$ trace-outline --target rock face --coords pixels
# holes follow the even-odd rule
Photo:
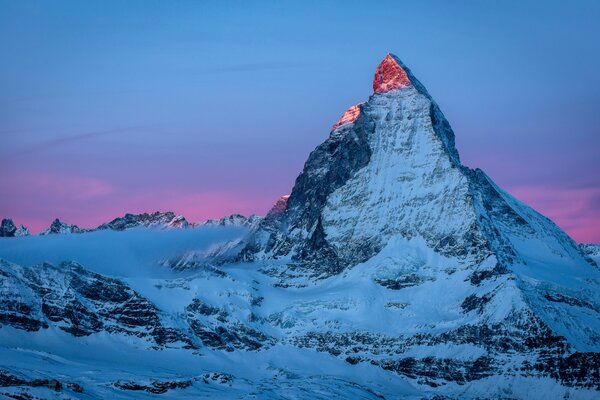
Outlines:
[[[0,227],[0,237],[14,237],[17,230],[17,229],[12,220],[10,219],[2,219],[2,221]]]
[[[88,232],[90,230],[80,228],[76,225],[68,225],[64,223],[57,218],[52,223],[49,228],[41,232],[40,231],[40,235],[45,235],[68,234],[75,234]]]
[[[4,218],[0,225],[0,237],[16,237],[29,236],[30,233],[28,229],[22,225],[16,227],[12,219],[8,219]]]
[[[360,105],[362,104],[356,104],[358,105],[351,106],[334,125],[332,129],[334,130],[343,125],[346,124],[355,122],[358,117],[360,114]]]
[[[180,215],[176,215],[172,212],[158,212],[158,211],[151,214],[147,213],[137,214],[125,214],[123,217],[119,217],[107,223],[101,225],[96,228],[98,230],[103,230],[108,229],[118,231],[123,231],[129,229],[142,227],[149,228],[167,229],[172,228],[188,228],[190,225],[184,217]]]
[[[170,343],[193,347],[192,343],[186,335],[172,328],[163,326],[157,308],[122,281],[94,273],[73,262],[55,266],[47,263],[28,268],[0,260],[0,275],[2,279],[0,307],[0,324],[30,332],[34,332],[54,326],[76,337],[88,336],[98,332],[119,333],[148,339],[158,345]]]
[[[400,62],[398,58],[390,54],[389,53],[379,65],[376,70],[373,82],[373,90],[375,94],[383,93],[395,90],[403,89],[409,87],[413,84],[405,66]]]

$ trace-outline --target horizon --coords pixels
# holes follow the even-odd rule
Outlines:
[[[359,3],[317,5],[243,5],[222,8],[183,2],[175,6],[144,7],[144,3],[14,3],[0,0],[6,11],[0,15],[0,48],[12,57],[0,67],[0,141],[0,184],[7,189],[0,200],[0,218],[11,218],[36,233],[48,227],[55,218],[88,229],[128,213],[172,211],[195,223],[236,213],[264,215],[281,195],[289,194],[308,154],[329,135],[330,129],[348,107],[369,98],[375,68],[388,52],[396,54],[426,87],[453,127],[462,165],[483,170],[499,186],[549,218],[578,242],[600,242],[599,116],[594,112],[600,102],[598,25],[600,4],[585,1],[572,8],[553,1],[542,8],[514,1],[511,6],[466,4],[456,6],[437,2],[432,10],[426,5],[387,5],[388,14],[362,7]],[[533,19],[513,20],[513,36],[505,34],[504,20],[516,14]],[[561,60],[568,60],[568,79],[557,73]],[[296,22],[296,14],[304,15],[312,24]],[[407,15],[398,26],[391,25],[399,15]]]

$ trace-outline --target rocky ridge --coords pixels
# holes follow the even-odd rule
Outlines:
[[[28,229],[22,225],[16,226],[12,220],[13,219],[3,218],[0,227],[0,237],[16,237],[29,236],[30,234]]]

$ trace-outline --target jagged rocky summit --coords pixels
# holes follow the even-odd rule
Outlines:
[[[122,217],[118,217],[109,222],[102,224],[95,228],[90,229],[80,228],[76,225],[69,225],[61,221],[58,218],[53,221],[50,227],[41,232],[40,235],[84,233],[103,230],[123,231],[135,228],[164,229],[186,229],[201,226],[231,226],[249,228],[253,228],[259,223],[262,218],[256,215],[246,217],[240,214],[234,214],[218,219],[210,219],[201,224],[193,223],[188,222],[184,216],[176,214],[172,212],[157,212],[151,213],[132,214],[128,213]],[[0,230],[0,236],[22,236],[29,235],[29,231],[21,225],[18,229],[10,219],[5,219]]]
[[[240,214],[231,214],[231,215],[223,217],[219,219],[209,219],[202,225],[209,226],[226,226],[245,227],[252,228],[256,226],[262,218],[254,214],[248,217],[246,217]]]
[[[23,225],[19,225],[18,227],[14,224],[13,220],[8,218],[3,218],[0,227],[0,237],[16,237],[29,236],[30,234],[29,230],[25,227]]]
[[[152,213],[132,214],[126,214],[122,217],[119,217],[107,223],[100,225],[95,229],[100,230],[109,229],[117,231],[121,231],[133,228],[141,227],[166,229],[171,228],[181,228],[185,229],[191,226],[189,223],[183,216],[174,214],[173,212],[157,212]]]
[[[69,234],[75,234],[88,232],[91,230],[79,228],[77,225],[69,225],[63,222],[56,218],[52,223],[49,228],[40,232],[40,235],[46,235]]]
[[[116,218],[109,222],[102,224],[95,228],[89,229],[81,228],[76,225],[69,225],[61,221],[58,218],[53,221],[50,227],[40,233],[40,235],[61,234],[76,234],[104,230],[122,231],[134,228],[169,229],[186,229],[192,226],[183,216],[174,214],[173,212],[157,212],[152,213],[130,214],[128,213],[121,217]]]
[[[170,243],[158,269],[148,272],[148,262],[140,261],[135,275],[113,273],[114,256],[91,266],[76,262],[30,264],[0,261],[0,381],[9,395],[28,394],[35,381],[77,398],[81,392],[100,398],[161,394],[221,398],[304,398],[309,394],[316,398],[505,399],[596,399],[600,388],[600,274],[597,245],[579,245],[548,219],[500,189],[484,172],[461,165],[451,126],[424,87],[398,58],[389,53],[376,69],[371,97],[346,111],[325,140],[310,155],[290,194],[280,198],[264,218],[247,219],[236,215],[204,224],[237,227],[206,232],[242,231],[232,239],[202,245],[195,236],[193,249]],[[143,244],[124,252],[124,266],[141,257],[134,248],[158,250],[163,243]],[[125,235],[106,235],[104,246],[117,253]],[[113,229],[135,225],[137,218],[115,219]],[[32,260],[37,250],[29,247],[23,260]],[[174,277],[164,278],[165,265],[174,268]],[[16,253],[0,246],[0,256]]]

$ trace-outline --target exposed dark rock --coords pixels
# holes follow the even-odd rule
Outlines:
[[[184,389],[189,387],[193,384],[191,380],[167,381],[162,381],[154,380],[147,384],[143,384],[130,381],[118,381],[114,383],[114,386],[119,389],[129,391],[144,391],[155,394],[164,394],[170,390],[179,389]]]
[[[567,304],[572,306],[589,308],[590,309],[598,312],[598,309],[590,302],[563,295],[559,293],[545,293],[544,298],[552,302],[561,303]]]
[[[0,387],[10,387],[14,386],[19,387],[45,387],[52,390],[57,392],[62,390],[63,386],[61,382],[55,379],[30,379],[20,378],[4,370],[0,370]]]
[[[394,279],[374,278],[376,283],[389,289],[395,290],[399,290],[405,288],[419,285],[423,283],[426,279],[416,274],[408,274]]]
[[[68,383],[67,386],[70,390],[76,393],[82,393],[84,392],[84,388],[80,385],[76,383]]]
[[[17,230],[17,228],[11,219],[2,219],[0,226],[0,237],[14,237]]]
[[[261,332],[229,317],[225,310],[211,306],[198,299],[195,299],[186,307],[188,323],[192,331],[202,342],[205,346],[228,351],[243,350],[256,351],[266,346],[270,346],[275,343],[275,340]]]
[[[508,269],[498,264],[493,269],[489,270],[477,270],[472,273],[469,277],[469,281],[474,285],[480,285],[483,281],[498,277],[503,275],[509,273]]]
[[[210,372],[212,373],[207,373],[202,376],[203,382],[206,384],[213,382],[213,383],[224,384],[230,384],[233,380],[233,376],[227,374],[216,372]]]
[[[482,312],[485,305],[490,301],[492,297],[490,294],[486,294],[480,297],[474,294],[472,294],[466,298],[461,305],[461,307],[465,313],[472,311],[476,309],[480,312]]]
[[[140,337],[148,337],[160,346],[179,342],[188,348],[195,348],[188,335],[175,329],[163,326],[156,307],[122,281],[91,272],[76,263],[63,263],[57,267],[45,263],[31,268],[18,268],[4,262],[2,272],[7,283],[20,288],[17,292],[3,292],[0,298],[0,324],[28,331],[36,331],[53,324],[62,330],[78,337],[85,336],[102,331],[132,335]],[[24,303],[20,293],[29,293],[33,302]]]
[[[376,363],[384,369],[390,370],[433,387],[440,385],[435,381],[450,382],[454,382],[461,384],[491,376],[497,370],[493,365],[493,360],[488,357],[480,357],[473,361],[461,361],[453,359],[441,359],[433,357],[428,357],[421,359],[417,359],[410,357],[396,360],[383,360]]]

